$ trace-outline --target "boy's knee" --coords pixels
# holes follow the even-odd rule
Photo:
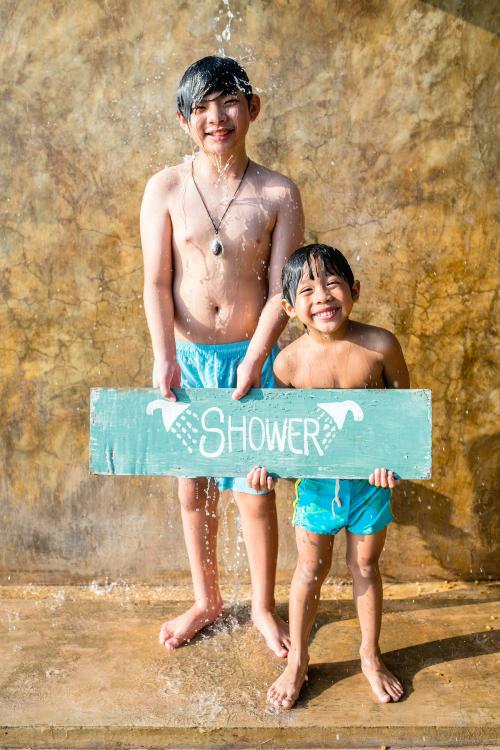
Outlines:
[[[297,565],[297,573],[302,583],[309,586],[321,585],[329,571],[331,560],[321,560],[301,559],[300,556]]]
[[[178,495],[180,503],[183,509],[189,511],[201,511],[212,510],[213,506],[217,504],[217,499],[211,489],[201,485],[195,480],[186,480],[179,482],[178,491]]]
[[[378,559],[371,560],[369,559],[364,559],[352,558],[348,556],[346,561],[349,569],[353,577],[368,579],[378,576],[379,572]]]

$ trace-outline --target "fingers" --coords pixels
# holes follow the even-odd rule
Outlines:
[[[159,384],[160,388],[160,391],[162,396],[168,400],[172,401],[176,401],[176,396],[168,385],[166,380],[164,380]]]
[[[238,366],[237,371],[236,387],[232,395],[233,399],[238,400],[245,396],[251,388],[260,388],[260,368],[254,365],[250,367],[243,363]]]
[[[177,400],[172,388],[181,386],[181,372],[180,367],[177,361],[173,360],[160,364],[156,361],[153,370],[153,387],[159,388],[162,396],[168,400],[173,401]]]
[[[248,393],[249,390],[253,387],[253,383],[249,380],[240,380],[237,384],[236,388],[232,394],[232,398],[235,400],[239,400]]]
[[[267,472],[266,468],[257,466],[251,469],[247,476],[247,482],[248,486],[256,490],[274,489],[274,480]]]
[[[370,475],[368,479],[369,483],[377,487],[390,488],[390,489],[394,488],[397,480],[395,479],[394,472],[385,468],[376,468]]]

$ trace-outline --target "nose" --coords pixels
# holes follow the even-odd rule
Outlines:
[[[208,115],[210,124],[218,124],[224,121],[225,117],[225,110],[221,102],[215,101],[211,101],[209,106]]]
[[[324,280],[318,279],[315,285],[314,296],[314,302],[323,302],[331,299],[331,294],[329,288]]]

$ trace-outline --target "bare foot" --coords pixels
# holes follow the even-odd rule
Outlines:
[[[385,703],[392,701],[396,702],[400,700],[404,692],[402,684],[387,668],[383,662],[379,653],[367,655],[360,650],[361,662],[362,671],[380,702]]]
[[[270,687],[267,694],[267,701],[272,705],[280,708],[289,709],[294,705],[298,697],[302,687],[307,678],[307,671],[309,659],[301,663],[289,658],[287,665],[284,671],[276,681]]]
[[[213,605],[206,607],[201,607],[196,603],[189,609],[179,616],[164,623],[161,628],[159,636],[159,642],[168,650],[172,650],[180,646],[191,639],[202,629],[215,621],[222,611],[223,607],[222,601],[218,601]]]
[[[269,610],[263,610],[258,612],[252,611],[252,621],[255,626],[263,636],[268,647],[280,658],[287,658],[290,647],[289,625],[281,619],[277,614]]]

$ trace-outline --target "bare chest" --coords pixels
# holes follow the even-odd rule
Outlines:
[[[339,351],[327,356],[319,353],[311,354],[303,363],[297,363],[293,386],[301,388],[384,388],[383,375],[383,362],[380,354],[353,345],[349,345]]]
[[[272,203],[255,194],[251,185],[244,186],[233,199],[231,191],[205,191],[202,197],[189,177],[170,210],[172,225],[173,248],[184,256],[188,253],[210,258],[215,248],[214,241],[219,240],[222,246],[221,254],[228,263],[234,260],[242,267],[253,268],[256,262],[266,259],[269,255],[272,232],[276,217],[276,210]]]

